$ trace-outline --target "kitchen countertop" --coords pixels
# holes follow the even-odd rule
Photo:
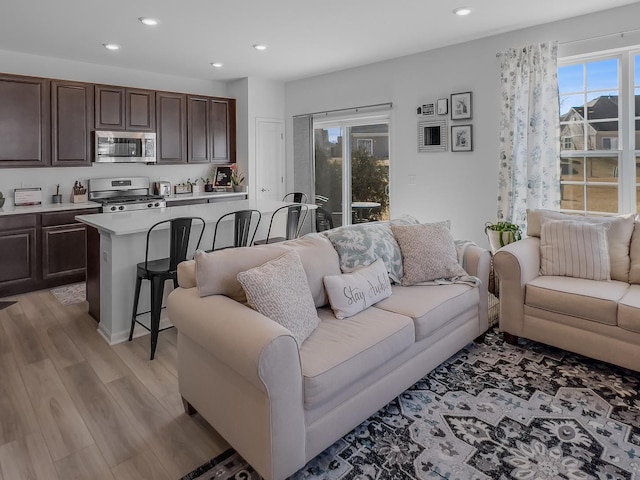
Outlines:
[[[227,198],[242,198],[247,196],[247,192],[202,192],[196,193],[174,194],[169,196],[165,196],[165,200],[170,201],[190,200],[195,199]]]
[[[76,220],[96,228],[100,231],[117,236],[147,232],[150,227],[159,222],[178,217],[202,217],[207,224],[214,223],[224,214],[238,210],[249,209],[255,209],[265,214],[271,213],[279,207],[292,204],[291,202],[271,201],[240,200],[231,202],[221,202],[140,210],[127,212],[105,213],[81,215],[75,216]],[[310,210],[317,208],[317,205],[308,205]]]
[[[38,205],[18,206],[5,204],[3,208],[0,208],[0,216],[39,213],[44,213],[68,210],[76,210],[94,208],[100,208],[102,204],[94,202],[74,203],[69,202],[57,204],[50,203]]]

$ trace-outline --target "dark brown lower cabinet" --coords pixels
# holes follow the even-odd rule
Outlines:
[[[0,216],[0,298],[11,295],[73,283],[84,281],[86,276],[87,226],[74,220],[76,215],[98,213],[99,209],[84,209],[58,212]]]
[[[86,259],[86,226],[82,224],[72,224],[42,228],[42,279],[47,280],[63,277],[68,277],[71,282],[84,280]]]
[[[24,291],[28,291],[29,286],[37,282],[38,271],[37,266],[37,250],[36,246],[37,232],[37,215],[23,215],[0,217],[0,297],[10,295]]]

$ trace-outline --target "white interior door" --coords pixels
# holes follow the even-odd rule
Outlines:
[[[259,200],[269,200],[280,201],[284,195],[284,164],[285,160],[284,155],[284,122],[276,119],[264,119],[258,118],[256,121],[256,198]]]

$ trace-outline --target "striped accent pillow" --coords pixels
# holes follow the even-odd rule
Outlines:
[[[541,275],[565,276],[596,280],[610,280],[610,262],[607,236],[608,224],[591,224],[583,222],[569,221],[550,221],[542,224],[540,237]]]

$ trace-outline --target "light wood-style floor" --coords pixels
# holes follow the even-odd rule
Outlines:
[[[149,335],[111,347],[97,334],[95,321],[87,314],[87,303],[64,306],[47,290],[1,299],[19,301],[0,312],[0,480],[73,479],[176,480],[228,448],[228,444],[197,414],[192,417],[185,415],[178,391],[176,363],[176,330],[172,329],[161,332],[155,360],[149,361]]]

